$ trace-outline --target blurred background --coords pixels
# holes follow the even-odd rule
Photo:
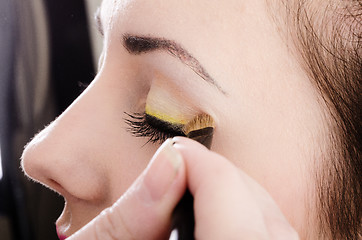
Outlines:
[[[0,240],[46,240],[57,239],[54,223],[61,212],[64,204],[62,197],[40,185],[31,181],[24,176],[20,168],[20,157],[25,144],[30,140],[33,135],[41,130],[66,108],[80,93],[82,89],[80,85],[90,83],[96,74],[96,67],[101,49],[102,41],[96,29],[94,22],[94,13],[102,0],[0,0]]]

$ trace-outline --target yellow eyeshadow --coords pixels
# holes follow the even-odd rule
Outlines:
[[[183,119],[179,116],[177,117],[168,115],[159,111],[155,110],[151,108],[147,105],[146,104],[145,113],[147,114],[163,121],[173,124],[179,124],[183,125],[187,123],[187,120]]]

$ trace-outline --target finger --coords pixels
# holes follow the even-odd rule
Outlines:
[[[175,143],[174,147],[181,153],[185,162],[186,168],[188,186],[191,192],[194,196],[195,219],[196,225],[195,233],[197,239],[289,239],[295,239],[296,234],[284,217],[279,209],[267,192],[258,184],[230,162],[220,155],[209,150],[196,142],[186,138],[178,137],[174,139]],[[282,238],[273,238],[276,236]]]
[[[169,224],[172,212],[177,203],[180,199],[185,189],[185,172],[184,163],[182,158],[178,151],[174,149],[172,140],[167,140],[158,150],[147,168],[121,198],[111,207],[105,210],[82,229],[71,237],[70,240],[88,239],[86,240],[99,239],[162,239],[168,236],[169,232]]]

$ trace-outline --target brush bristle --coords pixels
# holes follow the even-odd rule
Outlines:
[[[210,127],[214,128],[214,121],[212,117],[210,115],[206,114],[201,114],[197,116],[192,120],[186,124],[183,128],[183,132],[187,135],[191,132],[197,130],[205,128]]]

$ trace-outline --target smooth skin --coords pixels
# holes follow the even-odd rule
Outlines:
[[[201,0],[196,1],[162,0],[147,1],[137,0],[118,1],[104,0],[100,12],[104,36],[104,47],[98,74],[92,83],[69,108],[34,138],[25,149],[22,161],[25,174],[63,195],[66,202],[65,208],[57,223],[59,233],[69,237],[86,225],[82,231],[74,235],[74,239],[112,239],[113,235],[120,239],[157,239],[161,236],[166,236],[172,210],[188,185],[195,198],[196,232],[197,239],[297,239],[295,230],[301,239],[317,239],[319,228],[317,214],[314,177],[320,168],[327,137],[323,102],[303,69],[293,48],[292,37],[284,35],[288,31],[274,21],[273,15],[283,15],[282,7],[279,1],[231,0],[227,1]],[[159,152],[147,167],[160,144],[145,143],[148,139],[135,137],[127,131],[124,112],[144,112],[149,90],[156,83],[177,100],[176,104],[190,112],[210,114],[215,121],[215,133],[211,151],[190,140],[178,138],[167,156]],[[157,37],[176,41],[197,59],[225,92],[206,82],[191,69],[166,51],[160,51],[138,55],[129,53],[121,39],[126,34]],[[181,155],[177,174],[165,163],[175,155]],[[163,165],[159,171],[151,171],[158,162]],[[168,99],[158,99],[157,105],[167,104]],[[155,108],[168,109],[164,106],[151,106]]]

